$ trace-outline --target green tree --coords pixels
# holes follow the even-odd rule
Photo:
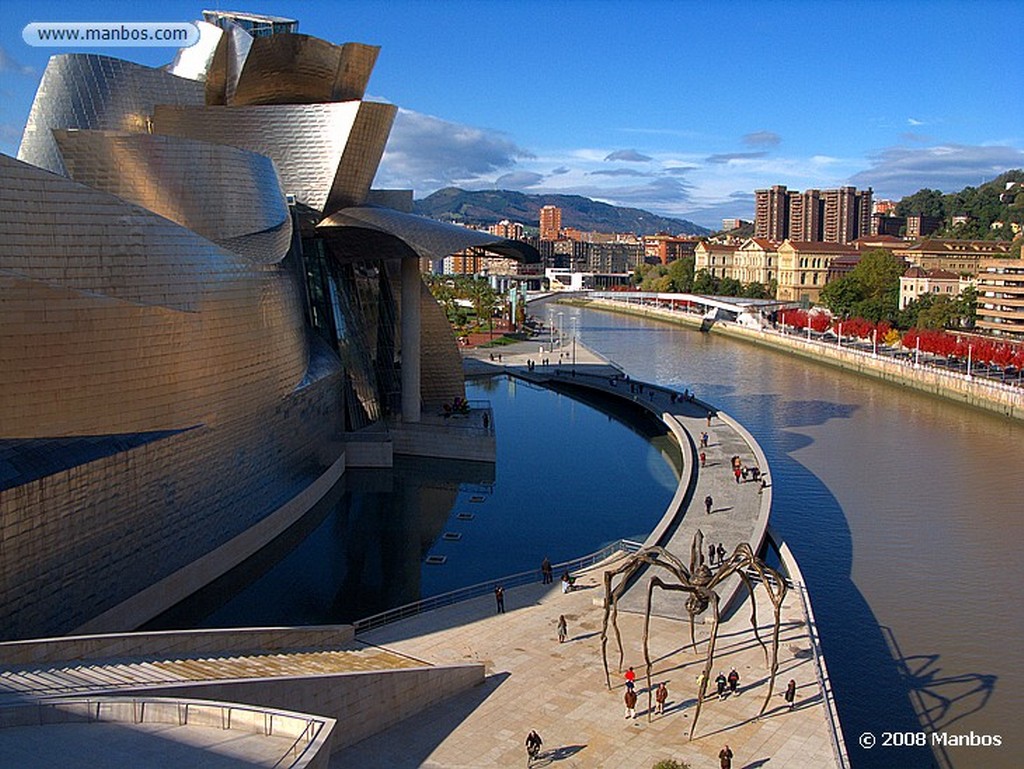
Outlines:
[[[690,765],[684,762],[680,762],[673,759],[662,759],[652,766],[652,769],[690,769]]]
[[[924,188],[903,199],[897,204],[896,211],[897,216],[921,215],[946,218],[946,202],[941,191]]]
[[[707,270],[701,269],[695,273],[693,287],[693,293],[706,295],[718,293],[719,283],[719,279],[708,272]]]
[[[739,280],[731,277],[726,277],[721,279],[719,284],[718,293],[724,296],[741,296],[743,293],[743,287]]]
[[[857,278],[850,274],[827,283],[820,292],[820,300],[833,314],[843,317],[852,316],[855,306],[865,298],[865,289]]]
[[[695,261],[694,257],[682,257],[671,262],[668,266],[668,275],[671,279],[673,291],[681,293],[689,293],[693,291],[694,277],[694,269]]]

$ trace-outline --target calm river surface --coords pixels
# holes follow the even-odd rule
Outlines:
[[[1024,764],[1024,738],[1019,727],[1024,709],[1024,626],[1020,594],[1024,521],[1024,424],[743,343],[650,320],[562,306],[566,330],[576,324],[581,342],[622,366],[633,377],[692,391],[740,420],[764,448],[774,475],[773,525],[789,542],[808,582],[837,699],[853,767],[957,766],[1018,767]],[[952,748],[935,754],[894,747],[865,750],[857,745],[862,732],[913,731],[923,729],[950,734],[1002,735],[1003,747]]]

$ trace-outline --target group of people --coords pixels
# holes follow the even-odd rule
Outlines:
[[[743,464],[739,456],[735,454],[731,460],[735,480],[737,484],[744,482],[750,479],[755,482],[762,480],[762,486],[765,485],[761,477],[761,472],[758,466],[753,466],[749,467]]]
[[[726,553],[723,543],[719,542],[717,547],[713,544],[708,545],[708,564],[713,567],[716,563],[716,555],[718,565],[724,564]]]

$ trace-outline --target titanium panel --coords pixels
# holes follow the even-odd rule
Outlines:
[[[349,43],[341,46],[316,38],[299,34],[278,34],[268,37],[261,37],[254,40],[247,56],[233,96],[227,103],[232,105],[291,104],[348,101],[362,99],[379,47]]]
[[[335,176],[324,211],[331,212],[348,206],[359,205],[365,202],[382,157],[397,110],[395,105],[373,102],[360,102],[360,107]]]
[[[356,43],[347,43],[342,46],[342,51],[331,100],[336,101],[344,101],[356,99],[363,99],[369,78],[379,53],[380,47]]]
[[[335,227],[342,230],[346,228],[367,229],[392,235],[405,243],[421,258],[440,259],[472,247],[481,248],[529,263],[540,261],[539,252],[523,242],[504,239],[487,233],[389,209],[365,206],[353,206],[336,212],[325,218],[317,225],[318,230],[325,231]]]
[[[51,130],[69,128],[147,132],[154,105],[160,103],[200,105],[204,103],[204,87],[202,83],[177,77],[167,72],[92,53],[51,56],[36,94],[18,153],[18,159],[65,176],[66,171]]]
[[[251,264],[167,220],[118,199],[0,155],[0,284],[0,393],[2,438],[92,435],[174,429],[212,423],[283,397],[302,380],[308,362],[301,303],[291,275],[282,267]]]
[[[219,43],[223,35],[223,31],[220,27],[201,20],[191,22],[200,30],[200,40],[192,46],[182,48],[178,50],[174,59],[167,69],[169,73],[179,77],[202,82],[206,81],[211,66]]]
[[[72,131],[56,130],[54,135],[71,178],[94,189],[111,194],[152,211],[254,261],[275,262],[283,258],[290,244],[291,220],[275,167],[270,158],[237,148],[170,136],[93,131]]]
[[[318,211],[323,211],[335,182],[350,133],[365,105],[359,102],[306,105],[270,105],[235,107],[217,106],[199,107],[157,106],[153,118],[154,133],[186,137],[245,149],[270,157],[276,165],[286,194]]]

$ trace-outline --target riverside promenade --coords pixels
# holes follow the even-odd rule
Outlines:
[[[676,596],[657,599],[650,632],[654,683],[666,682],[670,695],[664,714],[651,714],[641,642],[647,579],[642,576],[620,601],[619,625],[625,650],[624,663],[638,671],[637,719],[624,718],[624,682],[617,668],[617,650],[611,633],[608,648],[613,687],[606,688],[600,641],[603,618],[603,572],[622,563],[625,553],[577,574],[578,589],[565,595],[558,586],[537,583],[506,590],[505,613],[497,613],[494,597],[488,595],[421,614],[359,635],[360,641],[433,664],[479,662],[485,665],[485,683],[333,755],[331,766],[448,767],[506,767],[525,763],[524,736],[535,728],[545,741],[538,766],[647,768],[665,757],[688,762],[693,768],[718,766],[718,752],[727,744],[733,749],[735,767],[838,767],[847,765],[823,661],[818,656],[816,630],[798,567],[784,546],[783,563],[794,585],[783,602],[777,685],[763,717],[757,718],[767,691],[768,671],[763,652],[753,637],[746,605],[726,617],[720,628],[713,675],[735,668],[741,676],[738,694],[722,698],[707,696],[693,741],[688,738],[707,647],[708,625],[698,626],[696,651],[689,646],[689,622]],[[771,485],[735,482],[728,459],[737,454],[745,464],[768,468],[755,441],[726,415],[716,413],[697,400],[673,399],[668,391],[623,379],[622,371],[577,343],[574,375],[571,359],[541,350],[541,340],[464,353],[467,377],[504,373],[561,388],[583,387],[615,393],[662,417],[681,445],[683,465],[679,491],[645,544],[660,544],[688,563],[693,532],[700,526],[708,542],[722,542],[729,554],[738,541],[750,541],[756,547],[766,535]],[[771,636],[771,605],[761,588],[756,593],[760,636]],[[797,682],[796,706],[789,710],[781,694],[790,678]],[[708,431],[707,468],[697,467],[699,435]],[[560,614],[567,618],[568,642],[558,643],[556,627]],[[710,516],[703,509],[707,494],[715,499]],[[546,359],[554,364],[530,368],[526,362]]]

